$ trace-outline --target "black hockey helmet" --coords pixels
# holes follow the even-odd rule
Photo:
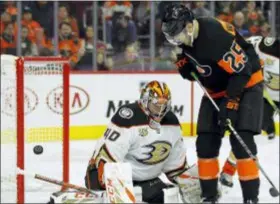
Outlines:
[[[193,22],[194,18],[192,11],[185,6],[179,3],[170,3],[168,4],[167,4],[161,8],[164,11],[161,11],[162,28],[162,32],[166,35],[171,36],[171,37],[176,35],[180,33],[185,27],[187,22]]]

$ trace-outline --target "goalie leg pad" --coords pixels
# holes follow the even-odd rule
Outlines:
[[[179,188],[175,186],[175,187],[163,189],[164,195],[164,203],[182,203],[181,198],[180,200]]]
[[[134,192],[132,178],[132,168],[130,164],[130,163],[114,163],[108,162],[110,163],[105,163],[104,172],[104,181],[106,188],[107,201],[111,203],[134,203],[136,202],[136,198]]]
[[[181,199],[184,203],[201,203],[201,198],[202,192],[199,180],[198,166],[195,164],[194,164],[183,172],[182,174],[174,178],[174,180],[178,185],[180,189]],[[217,189],[218,194],[217,196],[219,199],[222,195],[222,192],[220,186],[218,186]]]
[[[180,189],[183,202],[186,203],[199,203],[201,199],[201,191],[200,184],[199,180],[198,169],[197,165],[194,164],[180,175],[174,178],[174,180],[178,185]]]

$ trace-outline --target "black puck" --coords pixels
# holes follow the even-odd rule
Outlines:
[[[40,145],[36,145],[33,149],[34,153],[38,155],[38,154],[42,154],[43,150],[43,147]]]
[[[278,197],[279,195],[279,194],[278,190],[273,187],[269,189],[270,195],[273,197]]]

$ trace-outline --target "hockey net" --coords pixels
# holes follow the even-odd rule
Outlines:
[[[32,172],[56,178],[68,182],[69,174],[69,65],[67,61],[63,59],[55,57],[35,58],[20,58],[9,55],[1,55],[1,203],[17,203],[31,202],[26,192],[33,191],[42,191],[47,188],[51,192],[57,189],[50,185],[36,181],[32,178],[18,174],[17,169],[19,168],[28,172]],[[44,151],[40,154],[35,154],[33,150],[36,145],[41,145]]]

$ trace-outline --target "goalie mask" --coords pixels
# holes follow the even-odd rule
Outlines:
[[[165,83],[163,83],[156,81],[152,81],[145,85],[141,92],[140,100],[140,104],[144,111],[148,116],[150,119],[150,127],[159,131],[160,127],[160,122],[167,112],[170,111],[171,107],[171,95],[170,91],[168,87]]]
[[[177,46],[183,44],[183,43],[187,44],[192,45],[194,40],[194,16],[192,12],[186,7],[184,5],[178,4],[172,4],[167,6],[166,5],[162,19],[163,23],[162,24],[162,31],[168,41],[172,44]]]

